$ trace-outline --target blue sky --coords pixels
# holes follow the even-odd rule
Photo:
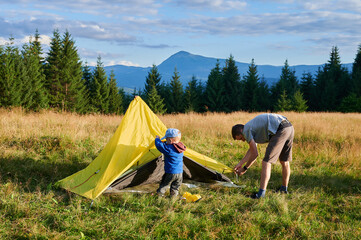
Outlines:
[[[154,64],[158,65],[171,55],[181,50],[208,57],[227,58],[232,54],[237,61],[249,63],[254,58],[256,64],[261,65],[265,64],[282,66],[287,58],[289,65],[312,64],[324,64],[328,59],[332,46],[338,46],[342,63],[353,63],[358,47],[361,43],[361,0],[342,0],[338,1],[328,0],[255,0],[251,1],[239,0],[82,0],[76,1],[72,0],[13,0],[9,1],[0,1],[0,45],[5,44],[12,35],[18,44],[22,46],[37,29],[41,35],[44,51],[47,52],[54,29],[58,29],[62,35],[67,28],[75,41],[82,60],[90,65],[94,65],[99,54],[105,66],[117,64],[146,67]]]

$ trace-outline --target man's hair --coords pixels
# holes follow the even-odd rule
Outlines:
[[[242,124],[237,124],[233,126],[232,129],[232,136],[234,140],[237,137],[235,136],[240,136],[242,134],[244,127],[244,125]]]

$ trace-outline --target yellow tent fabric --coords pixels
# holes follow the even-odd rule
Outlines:
[[[166,133],[167,128],[140,97],[136,97],[129,106],[128,109],[115,133],[98,156],[84,169],[70,176],[59,181],[58,184],[62,187],[68,190],[88,198],[93,199],[97,198],[111,184],[124,173],[131,168],[142,165],[152,160],[162,154],[155,148],[154,141],[156,135],[162,136]],[[232,169],[220,163],[215,160],[187,148],[184,155],[209,168],[221,173],[227,173],[232,172]]]

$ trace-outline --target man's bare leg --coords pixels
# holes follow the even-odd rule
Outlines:
[[[272,164],[264,161],[262,161],[262,167],[261,178],[260,189],[266,190],[271,174],[271,172]]]
[[[265,197],[266,189],[270,178],[271,172],[271,163],[270,163],[263,161],[262,160],[262,164],[261,181],[259,191],[259,192],[252,195],[252,198],[258,199],[264,197]]]
[[[287,187],[288,187],[289,180],[291,172],[289,161],[280,161],[280,162],[282,166],[282,186]]]

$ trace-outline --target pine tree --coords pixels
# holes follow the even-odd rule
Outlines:
[[[124,108],[123,113],[125,113],[125,112],[128,108],[131,102],[134,98],[133,94],[129,93],[126,93],[124,89],[122,87],[120,90],[120,93],[123,97],[123,104]]]
[[[93,79],[92,81],[94,86],[91,93],[91,103],[95,110],[96,111],[102,113],[108,113],[109,100],[108,102],[109,91],[107,82],[107,78],[100,55],[97,60],[97,65],[92,75],[93,75]]]
[[[75,42],[68,31],[66,31],[63,36],[61,47],[61,56],[60,69],[61,67],[60,77],[61,89],[60,87],[61,95],[61,104],[62,110],[74,112],[85,113],[87,110],[88,104],[85,93],[86,87],[84,82],[82,78],[83,74],[82,69],[82,64],[76,48],[75,46]]]
[[[334,81],[336,86],[336,104],[334,110],[338,110],[337,109],[342,100],[349,95],[352,91],[351,86],[352,86],[351,81],[351,76],[346,67],[342,66],[341,61],[339,55],[339,51],[337,47],[334,47],[333,50],[334,58],[336,58],[334,62],[338,63],[336,64],[332,64],[332,57],[330,60],[330,76],[334,77]]]
[[[259,109],[258,98],[258,97],[262,97],[257,95],[258,87],[259,89],[259,78],[257,70],[257,67],[254,62],[253,58],[252,61],[247,72],[247,75],[244,76],[242,82],[242,106],[243,110],[250,111],[254,111],[258,109]]]
[[[284,89],[280,96],[275,107],[275,110],[278,111],[288,111],[292,109],[292,103],[290,99],[288,97],[286,93],[286,89],[285,91]]]
[[[169,82],[167,83],[163,81],[160,85],[160,89],[158,93],[161,97],[162,100],[163,98],[163,103],[165,104],[165,108],[167,113],[171,113],[172,105],[170,96],[171,90],[171,86]]]
[[[92,106],[90,103],[90,93],[92,89],[92,74],[90,68],[87,63],[86,61],[84,66],[83,64],[82,71],[82,81],[85,86],[84,93],[84,97],[86,104],[87,102],[87,106],[86,108],[87,112],[91,112],[93,111]]]
[[[217,60],[216,66],[212,69],[208,77],[208,78],[205,91],[205,104],[209,111],[214,111],[219,112],[223,110],[224,106],[224,99],[225,91],[224,86],[222,80],[222,74],[219,61]]]
[[[117,86],[114,71],[112,70],[110,75],[109,86],[109,98],[108,96],[109,101],[109,105],[108,112],[112,114],[120,114],[123,112],[122,101],[122,95],[118,92],[120,92],[119,88]]]
[[[240,76],[234,59],[232,55],[230,55],[230,56],[226,61],[226,65],[223,69],[222,73],[225,92],[224,101],[224,111],[229,112],[236,111],[240,110],[241,106],[241,100],[242,98],[241,93],[241,89]]]
[[[42,55],[43,53],[40,41],[40,35],[38,31],[38,29],[37,28],[34,36],[34,40],[30,42],[34,53],[39,59],[39,61],[43,67],[44,65],[44,59]]]
[[[300,87],[301,92],[302,92],[304,100],[307,101],[310,110],[315,110],[316,108],[314,101],[314,97],[315,93],[314,92],[315,88],[314,81],[312,74],[309,72],[307,73],[303,73],[301,80]]]
[[[37,94],[36,98],[35,98],[38,103],[39,108],[47,108],[49,105],[49,101],[48,92],[44,85],[46,84],[46,78],[44,66],[43,50],[41,46],[40,39],[40,35],[37,28],[34,36],[34,40],[30,42],[31,50],[33,54],[36,58],[37,60],[36,64],[38,64],[40,77],[37,81],[39,81],[39,89],[36,90]]]
[[[271,109],[271,99],[270,90],[264,78],[263,76],[259,83],[259,87],[258,87],[256,92],[257,98],[257,103],[258,108],[255,110],[260,111],[266,111]]]
[[[292,110],[296,111],[297,112],[303,112],[307,111],[308,107],[307,105],[307,101],[303,98],[303,95],[299,89],[294,93],[292,104]]]
[[[169,96],[170,106],[170,112],[173,113],[177,113],[184,112],[184,110],[183,95],[184,95],[182,83],[181,84],[179,73],[178,73],[176,68],[175,67],[174,73],[171,80],[170,85],[170,92]]]
[[[139,95],[137,92],[136,88],[134,88],[132,94],[131,93],[132,97],[133,98],[134,98]]]
[[[47,92],[44,86],[45,82],[45,75],[43,69],[43,64],[41,63],[41,59],[39,55],[41,52],[37,45],[31,42],[28,44],[24,44],[22,53],[23,57],[24,67],[26,71],[23,76],[23,83],[22,106],[26,109],[37,111],[44,108],[48,108],[48,101]]]
[[[294,94],[297,90],[299,88],[297,78],[295,74],[295,70],[291,70],[291,69],[288,63],[288,60],[286,60],[283,69],[282,67],[282,72],[279,80],[272,89],[272,93],[273,99],[279,99],[280,95],[284,93],[282,92],[285,91],[288,96],[293,96]]]
[[[46,79],[45,86],[49,95],[49,105],[54,108],[61,108],[61,74],[62,68],[61,70],[62,54],[61,39],[60,34],[58,30],[53,30],[53,37],[50,44],[50,49],[46,59],[45,70]]]
[[[338,109],[339,111],[344,112],[361,112],[361,96],[357,96],[355,93],[351,93],[351,94],[343,99]]]
[[[328,111],[334,108],[335,102],[334,103],[335,97],[335,85],[333,81],[333,79],[328,79],[327,69],[327,65],[325,63],[325,65],[319,68],[316,75],[315,80],[315,85],[314,100],[315,110],[318,111]]]
[[[185,112],[190,112],[194,111],[195,112],[199,112],[201,111],[202,101],[202,87],[200,83],[197,80],[195,76],[192,76],[192,78],[188,83],[185,90],[184,96],[185,108]]]
[[[361,96],[361,44],[360,44],[353,64],[352,71],[352,81],[351,90],[353,94],[354,92],[357,96]]]
[[[162,114],[166,111],[165,104],[163,98],[159,93],[161,89],[161,85],[160,82],[161,78],[157,68],[156,65],[153,65],[146,78],[145,86],[144,89],[144,93],[143,91],[145,101],[152,110],[153,112],[157,113]],[[159,102],[154,102],[157,101]]]
[[[348,72],[341,64],[338,49],[337,47],[333,47],[330,55],[330,59],[327,64],[325,64],[321,70],[320,68],[316,76],[315,87],[315,97],[316,109],[320,111],[335,111],[338,107],[344,97],[348,96],[351,90],[349,85],[350,77]]]
[[[92,80],[92,74],[87,62],[85,62],[85,64],[82,68],[83,73],[82,77],[84,81],[84,83],[88,92],[90,91],[92,87],[91,88]]]
[[[19,51],[17,47],[13,46],[13,38],[10,38],[10,44],[8,44],[4,50],[2,46],[0,46],[0,106],[7,107],[16,106],[20,106],[21,102],[21,96],[22,82],[20,78],[21,72],[22,60]]]
[[[155,85],[152,85],[152,88],[149,90],[148,88],[148,93],[147,97],[148,105],[153,112],[157,114],[163,114],[166,112],[165,103],[164,103],[162,98],[161,97],[158,93]]]
[[[151,69],[148,73],[148,75],[146,78],[145,86],[144,91],[144,95],[147,96],[153,88],[153,86],[155,86],[158,93],[160,90],[160,85],[161,77],[158,71],[158,69],[156,65],[153,65]]]

